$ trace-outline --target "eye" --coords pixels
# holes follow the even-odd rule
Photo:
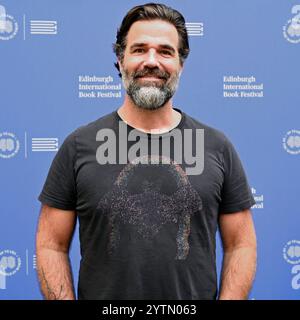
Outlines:
[[[137,48],[133,50],[133,53],[144,53],[145,50],[142,48]]]
[[[172,52],[168,50],[161,50],[160,53],[165,56],[172,56]]]

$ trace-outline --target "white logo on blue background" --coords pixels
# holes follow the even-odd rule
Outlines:
[[[11,276],[15,274],[20,269],[21,265],[21,259],[14,250],[5,250],[0,252],[0,274],[6,276]]]
[[[288,153],[296,155],[296,154],[300,154],[300,130],[289,130],[283,139],[283,146],[284,148]]]
[[[293,18],[288,20],[286,24],[283,28],[283,34],[287,41],[288,41],[295,44],[300,43],[300,5],[296,5],[294,6],[293,7],[291,12],[295,15],[294,16]]]
[[[14,275],[16,272],[20,270],[21,264],[21,259],[14,250],[5,250],[0,252],[0,289],[6,289],[6,277]]]
[[[204,24],[201,22],[186,22],[185,24],[187,31],[188,35],[191,36],[203,36],[204,34]]]
[[[51,151],[58,151],[58,138],[32,138],[32,151],[34,152]]]
[[[16,155],[19,150],[20,146],[19,140],[16,137],[13,133],[7,132],[3,132],[1,133],[0,134],[0,158],[10,158]]]
[[[288,241],[283,250],[283,256],[286,261],[291,264],[299,264],[300,262],[300,241],[298,240],[290,240],[292,241]]]
[[[6,14],[6,10],[4,6],[0,5],[0,40],[9,40],[15,37],[18,31],[18,24],[14,18],[10,15]]]
[[[31,20],[30,23],[30,33],[34,35],[56,35],[57,33],[57,21],[53,20]]]

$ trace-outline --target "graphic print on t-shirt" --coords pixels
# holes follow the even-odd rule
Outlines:
[[[170,159],[165,157],[152,155],[150,160],[149,156],[139,157],[125,166],[118,176],[111,191],[106,194],[100,199],[97,209],[108,217],[110,228],[108,247],[108,254],[113,255],[119,246],[122,239],[121,224],[128,224],[135,227],[136,234],[144,239],[151,241],[159,232],[166,223],[173,223],[177,225],[176,246],[177,250],[175,259],[180,260],[185,260],[189,253],[189,238],[191,226],[191,216],[196,212],[202,209],[202,201],[199,194],[191,185],[185,172],[180,166]]]

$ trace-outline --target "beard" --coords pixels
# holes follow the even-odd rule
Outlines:
[[[125,69],[121,68],[122,79],[124,87],[128,95],[132,100],[135,105],[140,108],[148,110],[155,110],[164,106],[167,101],[169,101],[176,91],[177,90],[180,74],[179,72],[175,72],[172,76],[168,72],[162,71],[158,68],[153,68],[145,67],[143,70],[130,73]],[[141,80],[140,78],[145,76],[155,77],[160,80]]]

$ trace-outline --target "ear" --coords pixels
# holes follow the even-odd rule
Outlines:
[[[119,73],[119,77],[122,78],[123,73],[123,69],[121,61],[118,59],[117,58],[117,63],[116,61],[115,65],[118,66]]]
[[[118,58],[117,61],[119,68],[120,71],[123,70],[122,64],[120,60]]]

